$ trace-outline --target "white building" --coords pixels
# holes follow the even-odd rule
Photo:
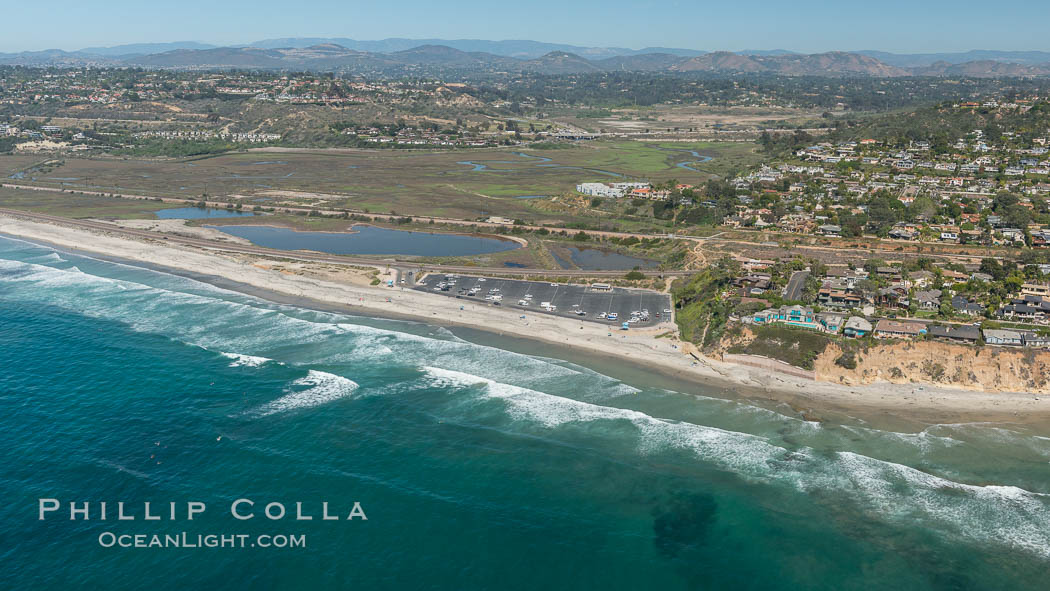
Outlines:
[[[590,182],[576,185],[577,192],[594,197],[606,197],[617,198],[623,196],[624,190],[615,186],[610,186],[603,183]]]

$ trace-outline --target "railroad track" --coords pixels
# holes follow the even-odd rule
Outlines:
[[[245,245],[128,228],[105,222],[75,219],[18,210],[0,208],[0,215],[109,233],[119,235],[217,251],[333,264],[411,268],[425,268],[429,271],[516,276],[601,277],[620,277],[625,271],[598,271],[531,269],[446,265],[414,262],[410,260],[382,259],[336,255],[306,251],[286,251],[250,245]],[[688,271],[641,271],[650,276],[686,276],[695,273]]]

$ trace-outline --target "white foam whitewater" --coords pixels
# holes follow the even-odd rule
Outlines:
[[[222,356],[232,360],[228,367],[258,367],[273,360],[265,357],[234,353],[220,352]]]
[[[772,444],[767,438],[708,426],[653,417],[636,410],[603,406],[561,397],[457,371],[429,366],[421,368],[432,385],[445,387],[478,388],[478,397],[505,400],[507,414],[517,420],[526,420],[552,429],[564,424],[597,421],[628,421],[639,431],[639,452],[652,455],[673,448],[688,450],[706,462],[755,482],[780,482],[807,494],[832,492],[850,499],[862,510],[901,524],[927,523],[947,535],[983,543],[1000,543],[1050,559],[1050,496],[1012,486],[992,485],[981,486],[955,482],[906,466],[850,452],[837,452],[829,456],[807,447],[791,450]]]
[[[308,375],[292,382],[289,386],[296,387],[307,386],[304,390],[294,391],[268,403],[249,413],[256,416],[267,416],[292,410],[315,407],[335,401],[349,396],[360,386],[350,379],[330,373],[313,370],[308,370]]]

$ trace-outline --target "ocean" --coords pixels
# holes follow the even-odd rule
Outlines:
[[[980,423],[894,429],[852,417],[815,422],[776,404],[759,405],[718,386],[676,384],[642,371],[550,356],[558,351],[418,323],[361,317],[275,303],[189,278],[0,237],[0,483],[0,588],[49,589],[752,589],[1045,589],[1050,555],[1050,438],[1037,426]],[[209,536],[302,536],[306,547],[123,547],[110,541],[184,536],[193,541]],[[91,502],[89,520],[70,520],[70,502]],[[248,498],[251,520],[231,517],[230,504]],[[62,506],[39,519],[40,499],[57,499]],[[161,508],[162,520],[144,521],[143,502]],[[287,508],[284,520],[264,517],[269,502]],[[207,511],[187,520],[187,502],[206,503]],[[137,520],[112,518],[119,500]],[[293,519],[297,501],[312,520]],[[98,519],[101,501],[109,502],[109,520]],[[339,520],[322,520],[322,501]],[[176,503],[177,520],[168,519],[168,503]]]

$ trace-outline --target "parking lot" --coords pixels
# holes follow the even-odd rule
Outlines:
[[[608,324],[618,328],[626,321],[633,327],[651,326],[670,320],[671,296],[653,291],[619,288],[596,288],[592,284],[576,285],[458,275],[431,274],[412,288],[418,290],[482,304],[497,305],[518,310],[556,315]]]

